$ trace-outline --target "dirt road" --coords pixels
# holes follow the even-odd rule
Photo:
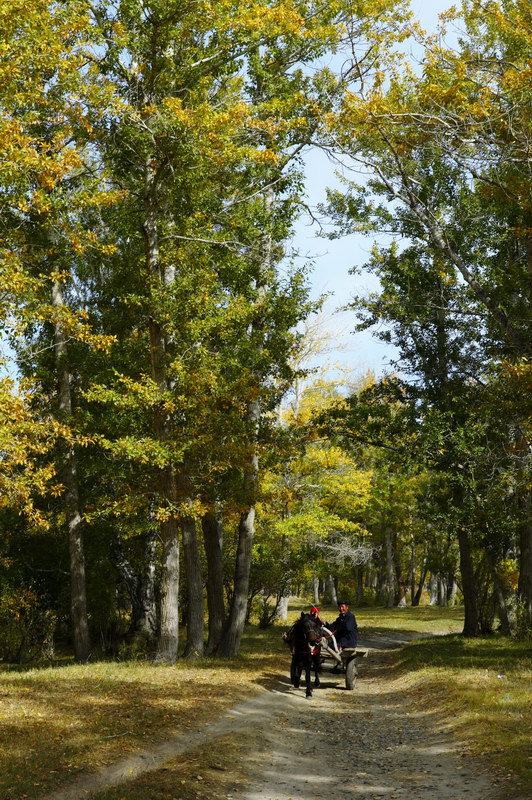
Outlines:
[[[369,650],[369,656],[361,662],[355,691],[345,691],[344,676],[324,671],[321,686],[309,700],[304,697],[304,689],[292,689],[287,675],[274,676],[274,686],[234,708],[213,724],[192,734],[176,735],[149,751],[139,753],[50,795],[46,800],[82,800],[103,789],[117,787],[116,797],[127,797],[127,784],[145,774],[166,768],[171,763],[183,764],[188,754],[201,752],[205,765],[213,752],[231,774],[225,774],[224,788],[215,782],[203,797],[236,800],[406,800],[520,800],[486,771],[480,771],[442,718],[436,712],[419,709],[413,698],[402,691],[400,680],[389,677],[389,649],[404,644],[404,638],[372,635],[359,644]],[[230,737],[246,743],[238,751],[236,762],[224,755],[222,742]]]

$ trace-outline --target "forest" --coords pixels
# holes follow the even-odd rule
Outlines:
[[[343,595],[355,606],[463,605],[465,638],[499,632],[520,638],[532,632],[531,372],[532,228],[531,168],[532,8],[527,0],[466,0],[442,16],[438,33],[425,34],[404,0],[0,0],[0,339],[0,662],[25,662],[67,651],[78,661],[144,655],[159,662],[238,655],[245,624],[251,619],[264,628],[285,617],[288,598],[295,595],[333,604]],[[331,382],[314,366],[327,338],[311,288],[311,264],[292,248],[294,225],[310,212],[325,237],[365,234],[371,251],[366,263],[344,268],[374,273],[379,289],[347,300],[357,327],[395,346],[393,370]],[[341,183],[323,191],[322,205],[310,209],[305,191],[306,153],[322,150],[342,174]]]

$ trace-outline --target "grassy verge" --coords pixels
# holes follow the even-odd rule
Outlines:
[[[417,608],[364,608],[355,611],[362,636],[365,630],[387,633],[406,632],[435,636],[414,641],[394,654],[395,671],[405,679],[410,691],[416,694],[420,705],[433,708],[437,706],[448,718],[458,737],[468,745],[472,753],[487,758],[499,774],[510,775],[517,779],[525,796],[532,796],[532,750],[531,746],[532,708],[530,689],[532,682],[532,642],[514,640],[496,635],[475,639],[465,639],[458,635],[463,626],[463,608],[441,608],[424,606]]]
[[[251,625],[246,632],[240,658],[230,661],[179,662],[175,667],[136,662],[65,665],[28,669],[0,668],[0,796],[5,800],[36,800],[75,777],[165,739],[170,733],[197,729],[218,717],[238,701],[269,686],[288,670],[288,652],[279,635],[284,625],[263,631]],[[518,776],[523,788],[532,792],[532,763],[527,742],[532,724],[532,713],[528,696],[531,674],[530,650],[524,644],[497,637],[479,640],[464,640],[455,633],[462,629],[462,609],[421,608],[417,609],[356,609],[360,632],[407,632],[435,636],[417,641],[395,654],[395,673],[422,704],[438,705],[473,752],[487,754],[498,770]],[[127,787],[127,800],[155,800],[178,796],[181,800],[228,797],[245,783],[245,777],[239,774],[239,751],[251,747],[249,735],[221,742],[218,754],[190,753],[161,770],[141,776]],[[113,790],[96,795],[103,800],[120,800],[125,796]],[[326,619],[334,619],[336,609],[321,609]],[[295,606],[291,615],[292,620],[304,606]]]
[[[422,606],[420,607],[398,607],[389,609],[381,608],[363,608],[354,610],[362,639],[365,631],[388,633],[398,632],[405,633],[442,635],[452,633],[459,633],[463,627],[463,608],[459,607],[442,608],[434,606]],[[337,610],[327,611],[328,619],[333,618],[337,615]]]
[[[91,800],[224,800],[239,796],[242,792],[253,788],[249,775],[249,762],[257,753],[263,758],[264,742],[259,741],[253,731],[249,733],[235,732],[230,735],[217,739],[215,753],[199,749],[187,752],[186,756],[181,756],[166,762],[164,768],[145,773],[124,784],[98,792],[92,796]]]
[[[396,654],[394,660],[397,671],[406,677],[409,690],[415,693],[421,706],[438,708],[446,715],[458,737],[465,742],[473,754],[487,758],[497,774],[515,777],[524,796],[532,796],[532,756],[530,732],[532,728],[532,705],[530,701],[530,687],[532,683],[532,642],[517,642],[504,637],[493,636],[488,638],[464,639],[456,634],[413,642]]]
[[[270,685],[273,677],[286,669],[287,653],[278,628],[264,633],[250,627],[242,656],[232,661],[205,660],[197,663],[185,661],[169,666],[140,662],[102,662],[86,665],[73,664],[23,670],[0,667],[0,797],[4,800],[18,800],[43,796],[80,774],[111,763],[128,754],[161,741],[170,732],[184,732],[201,728],[240,700]]]

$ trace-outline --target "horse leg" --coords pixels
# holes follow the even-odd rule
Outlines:
[[[320,672],[320,656],[321,655],[317,654],[313,656],[313,667],[315,676],[314,683],[315,688],[320,686],[319,670]]]
[[[294,653],[292,657],[291,664],[291,681],[294,687],[297,688],[299,687],[300,683],[301,672],[299,666],[299,660],[297,654]]]
[[[306,692],[306,696],[307,698],[312,696],[311,677],[311,658],[310,653],[305,661],[305,670]]]

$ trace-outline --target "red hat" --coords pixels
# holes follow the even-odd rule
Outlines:
[[[310,608],[310,614],[315,613],[319,614],[320,612],[319,608],[314,606]]]

